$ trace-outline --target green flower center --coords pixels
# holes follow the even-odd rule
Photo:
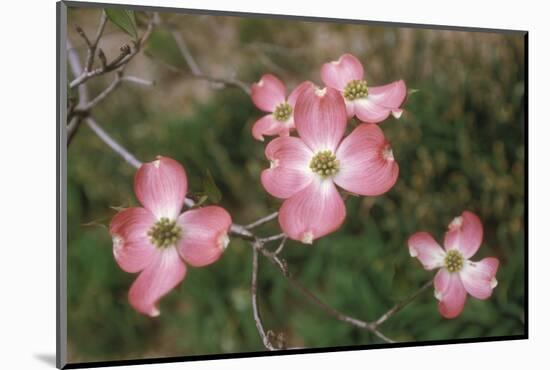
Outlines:
[[[336,159],[336,156],[329,150],[317,152],[311,160],[309,166],[311,170],[319,175],[324,178],[335,175],[339,170],[340,161]]]
[[[367,82],[364,80],[351,80],[346,86],[344,90],[344,97],[349,100],[353,100],[365,97],[368,95],[368,91]]]
[[[160,249],[166,248],[174,245],[178,242],[182,235],[182,230],[180,226],[176,224],[176,220],[171,220],[165,217],[163,217],[154,224],[147,233],[148,237],[149,235],[150,242]]]
[[[276,107],[272,115],[276,118],[275,119],[281,122],[285,122],[286,121],[291,117],[293,110],[291,106],[287,103],[286,102],[278,105]]]
[[[461,270],[463,266],[464,262],[464,258],[460,252],[456,250],[451,250],[447,252],[447,253],[444,260],[445,266],[449,272],[457,272]]]

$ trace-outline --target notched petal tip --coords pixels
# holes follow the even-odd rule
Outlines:
[[[309,245],[313,244],[313,241],[314,237],[312,232],[309,231],[304,233],[301,239],[301,242],[305,244],[309,244]]]
[[[463,223],[463,218],[462,216],[458,216],[454,218],[448,226],[448,229],[451,230],[457,230],[461,228]]]
[[[439,301],[441,301],[443,297],[442,293],[436,289],[434,289],[434,297]]]
[[[152,311],[149,314],[150,317],[156,317],[160,316],[160,311],[157,307],[153,307]]]
[[[318,87],[315,87],[315,94],[320,97],[324,97],[325,96],[327,92],[327,88],[326,87],[322,88]]]
[[[219,247],[224,251],[226,250],[230,242],[230,239],[227,233],[225,232],[221,234],[220,235],[217,242]]]
[[[392,110],[392,116],[397,119],[400,119],[403,113],[403,110],[399,109],[397,110]]]

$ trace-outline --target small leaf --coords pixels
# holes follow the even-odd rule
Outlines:
[[[129,10],[117,9],[104,9],[109,20],[122,30],[132,37],[136,41],[138,37],[138,30],[134,11]]]
[[[411,88],[412,89],[408,89],[408,96],[410,96],[420,91],[419,89],[415,89]]]
[[[216,204],[220,202],[222,197],[221,193],[214,180],[210,171],[207,168],[205,177],[203,180],[203,188],[204,192],[211,201]]]

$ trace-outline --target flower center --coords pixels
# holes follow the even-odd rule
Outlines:
[[[364,80],[351,80],[346,86],[344,90],[344,97],[349,100],[353,100],[365,97],[368,95],[368,91],[367,82]]]
[[[335,175],[339,170],[340,161],[336,159],[336,156],[329,150],[324,150],[326,151],[321,151],[315,154],[311,160],[309,166],[312,171],[316,173],[322,177],[327,177]]]
[[[293,110],[291,106],[287,103],[286,102],[278,105],[276,107],[272,115],[276,118],[275,119],[281,122],[285,122],[286,121],[291,117]]]
[[[464,262],[464,258],[459,251],[455,250],[451,250],[447,252],[447,253],[444,260],[445,266],[449,272],[457,272],[461,270],[463,266]]]
[[[149,236],[150,242],[160,249],[166,248],[170,246],[175,245],[180,239],[182,234],[182,230],[180,226],[176,224],[176,220],[171,220],[165,217],[163,217],[155,223],[149,230],[146,234]]]

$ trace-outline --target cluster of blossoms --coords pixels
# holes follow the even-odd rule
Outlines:
[[[254,124],[252,134],[257,140],[264,141],[264,136],[277,136],[266,145],[265,154],[271,165],[261,173],[261,183],[269,194],[283,200],[278,218],[281,229],[289,238],[308,244],[338,229],[346,218],[346,208],[339,189],[355,195],[378,196],[390,190],[397,181],[399,169],[389,142],[378,124],[391,115],[398,118],[403,114],[401,107],[407,96],[405,83],[401,80],[377,87],[369,87],[365,81],[363,67],[356,57],[347,53],[337,61],[325,63],[321,69],[322,88],[308,81],[299,84],[287,98],[285,85],[274,75],[264,75],[251,89],[252,100],[258,108],[268,113]],[[232,223],[230,215],[219,206],[209,206],[182,211],[187,191],[187,177],[184,169],[176,160],[158,156],[155,161],[143,164],[135,175],[135,193],[142,206],[124,209],[115,216],[110,225],[115,260],[124,271],[139,274],[129,291],[129,302],[138,312],[152,316],[159,316],[158,301],[185,278],[186,264],[197,267],[206,266],[218,260],[229,242],[228,233]],[[483,231],[480,220],[473,213],[465,212],[452,221],[445,237],[445,251],[426,232],[419,232],[410,237],[408,244],[411,256],[417,257],[426,270],[440,268],[434,279],[435,294],[441,314],[447,318],[455,317],[462,311],[468,293],[478,299],[488,299],[497,283],[495,277],[499,263],[496,258],[486,258],[478,262],[469,261],[481,245]],[[360,123],[346,136],[347,121],[356,116]]]
[[[398,118],[402,113],[401,106],[406,97],[406,86],[402,80],[378,87],[368,87],[364,77],[363,66],[357,58],[346,53],[339,60],[324,64],[321,69],[321,78],[326,86],[321,88],[308,81],[299,84],[286,99],[285,85],[274,75],[265,75],[252,86],[252,100],[258,108],[271,113],[258,120],[254,125],[252,131],[254,137],[263,141],[265,136],[274,135],[280,136],[267,144],[265,153],[270,162],[270,168],[262,172],[261,181],[266,191],[273,196],[284,200],[279,213],[279,222],[283,231],[289,238],[310,244],[315,240],[337,230],[345,220],[346,209],[338,188],[354,194],[369,196],[381,195],[391,189],[397,180],[399,168],[392,151],[390,144],[377,124],[392,115]],[[355,116],[362,122],[349,135],[345,136],[348,120]],[[295,129],[297,136],[289,136]]]
[[[399,119],[403,112],[401,108],[407,94],[405,83],[401,80],[380,87],[369,87],[364,78],[364,70],[360,61],[352,54],[344,54],[336,61],[325,63],[321,69],[321,79],[326,86],[322,89],[309,82],[303,82],[285,99],[285,85],[274,75],[265,75],[252,87],[252,100],[258,108],[271,113],[263,117],[254,124],[252,131],[255,138],[263,142],[264,136],[279,135],[266,146],[265,154],[270,162],[270,168],[262,171],[261,180],[265,190],[273,196],[284,200],[279,212],[279,224],[287,236],[307,244],[338,229],[344,222],[346,209],[337,187],[354,194],[368,196],[379,196],[391,189],[397,180],[399,169],[390,146],[378,124],[391,116]],[[447,318],[457,317],[463,309],[467,293],[478,299],[488,299],[497,283],[495,277],[499,263],[496,258],[486,258],[477,263],[469,260],[481,245],[482,227],[478,217],[468,211],[451,222],[445,241],[446,253],[441,249],[429,234],[421,232],[413,235],[408,242],[411,256],[418,257],[426,269],[441,268],[434,279],[435,295],[439,302],[440,313]],[[344,137],[347,121],[355,116],[361,122],[348,136]],[[290,136],[293,130],[297,132],[297,136]]]

